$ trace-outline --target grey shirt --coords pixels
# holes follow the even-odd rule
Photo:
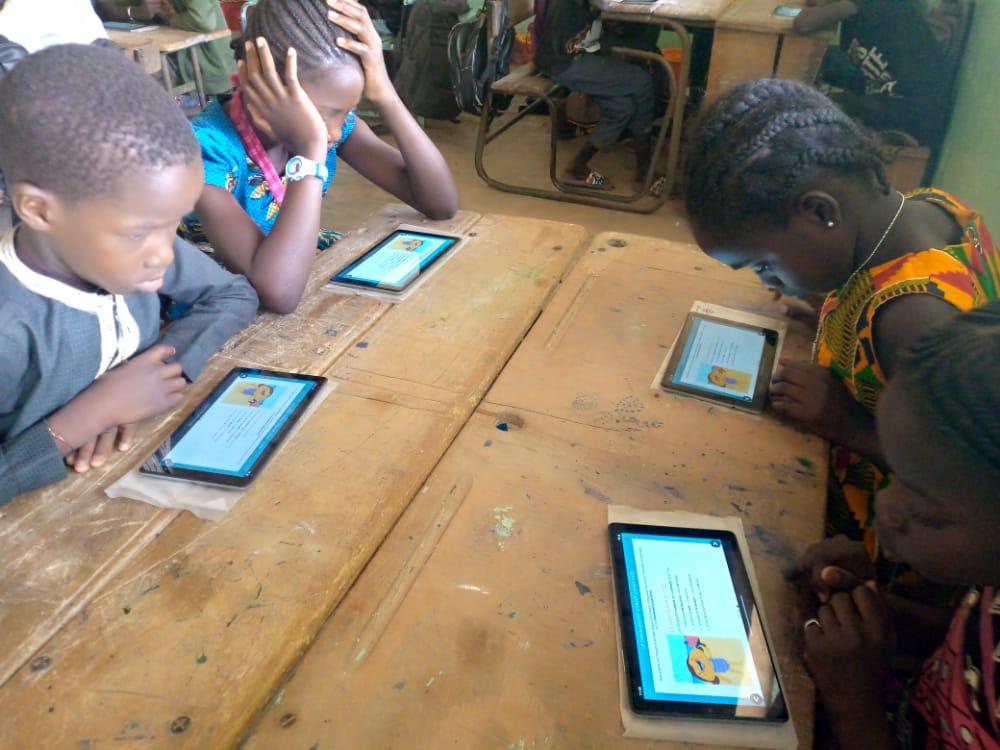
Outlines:
[[[31,270],[16,257],[12,231],[0,238],[0,505],[17,495],[62,479],[67,471],[44,419],[82,392],[100,375],[160,340],[174,347],[186,378],[194,381],[211,355],[255,317],[258,297],[246,278],[229,273],[197,249],[178,238],[174,243],[175,260],[166,272],[160,294],[190,306],[185,316],[160,331],[160,300],[156,293],[121,295],[82,291]]]

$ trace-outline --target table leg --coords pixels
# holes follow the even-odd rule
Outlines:
[[[795,79],[810,83],[814,82],[818,74],[821,63],[829,45],[829,38],[825,35],[812,35],[784,34],[775,73],[778,77]]]
[[[171,76],[170,67],[169,54],[164,52],[160,54],[161,60],[161,73],[164,86],[168,94],[173,95],[173,84]]]
[[[187,49],[189,54],[195,80],[196,90],[200,107],[202,110],[206,107],[207,102],[198,56],[196,53],[197,45]]]
[[[709,103],[726,91],[739,83],[773,75],[775,70],[780,38],[779,34],[771,33],[717,29],[714,34],[705,101]]]

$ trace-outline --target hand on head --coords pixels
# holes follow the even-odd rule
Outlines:
[[[374,103],[378,103],[396,94],[385,65],[382,41],[371,19],[367,8],[355,0],[327,0],[329,21],[354,35],[354,38],[343,37],[336,40],[340,47],[358,56],[362,63],[365,77],[364,96]]]

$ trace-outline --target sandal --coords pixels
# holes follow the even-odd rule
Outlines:
[[[599,172],[591,170],[586,178],[581,179],[569,173],[563,174],[562,181],[566,184],[576,187],[604,191],[611,191],[615,189],[614,184]]]
[[[666,175],[656,175],[649,188],[644,194],[656,198],[662,197],[667,187]],[[632,187],[635,192],[642,192],[644,183],[641,181],[634,181]]]

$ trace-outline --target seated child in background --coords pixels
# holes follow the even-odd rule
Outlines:
[[[833,98],[847,113],[868,127],[879,130],[900,130],[912,135],[922,144],[935,147],[941,143],[948,120],[948,74],[942,49],[914,0],[807,0],[807,6],[793,22],[795,30],[801,33],[834,28],[841,22],[840,48],[832,48],[828,51],[821,79],[844,91],[833,93]]]
[[[568,184],[600,190],[613,190],[614,186],[606,177],[589,166],[590,161],[600,151],[612,148],[625,133],[633,137],[636,159],[634,179],[636,189],[641,185],[652,156],[652,130],[655,104],[652,78],[649,72],[639,65],[599,53],[601,29],[598,13],[608,8],[610,0],[551,0],[548,4],[533,61],[538,69],[561,85],[591,96],[601,109],[601,118],[562,178]]]
[[[786,295],[829,293],[821,311],[813,363],[784,361],[775,374],[770,393],[774,410],[832,442],[832,493],[828,506],[828,531],[863,539],[874,555],[873,492],[890,481],[874,429],[874,411],[886,384],[903,370],[902,355],[925,330],[943,320],[997,298],[1000,287],[1000,255],[978,214],[943,192],[924,189],[905,197],[888,187],[880,159],[869,137],[828,99],[803,83],[765,78],[740,86],[720,98],[706,113],[688,159],[686,206],[698,244],[711,256],[735,268],[752,268],[764,284]]]
[[[209,32],[228,29],[219,0],[97,0],[96,4],[105,19],[120,21],[131,21],[164,23],[172,28],[197,32]],[[198,60],[205,92],[209,95],[217,95],[228,92],[233,88],[231,80],[236,71],[236,65],[229,35],[222,38],[198,45],[192,49]],[[171,58],[172,65],[176,59],[178,77],[185,82],[195,82],[194,72],[188,53],[182,53]]]
[[[878,534],[889,555],[934,580],[970,588],[948,627],[947,617],[935,626],[915,619],[911,611],[875,586],[865,552],[833,538],[815,547],[799,565],[823,603],[815,618],[805,623],[805,657],[833,733],[842,750],[896,748],[1000,748],[998,654],[1000,650],[1000,558],[996,555],[1000,529],[1000,327],[1000,303],[991,303],[923,336],[886,390],[878,407],[878,431],[895,481],[876,498]],[[925,662],[921,673],[905,687],[900,705],[891,707],[889,669],[895,647]]]
[[[244,59],[240,61],[240,93],[229,100],[212,103],[193,123],[202,148],[206,172],[204,190],[184,228],[186,236],[207,238],[219,260],[232,270],[245,274],[257,290],[265,309],[285,313],[293,311],[300,300],[314,257],[313,248],[325,249],[338,238],[334,233],[319,234],[322,197],[335,176],[338,155],[367,179],[434,219],[449,218],[457,209],[457,192],[444,158],[399,100],[385,69],[382,44],[365,7],[350,0],[310,0],[262,0],[249,12]],[[353,112],[363,94],[377,107],[399,149],[379,139]]]
[[[118,51],[77,45],[52,46],[23,60],[0,84],[0,159],[21,224],[0,238],[0,452],[0,502],[65,477],[67,462],[79,471],[103,464],[114,448],[129,449],[133,424],[179,404],[187,379],[194,380],[209,357],[256,315],[257,297],[246,279],[230,274],[176,236],[176,225],[201,192],[202,176],[198,144],[184,116],[156,82]],[[189,313],[161,334],[159,293],[187,304]]]

